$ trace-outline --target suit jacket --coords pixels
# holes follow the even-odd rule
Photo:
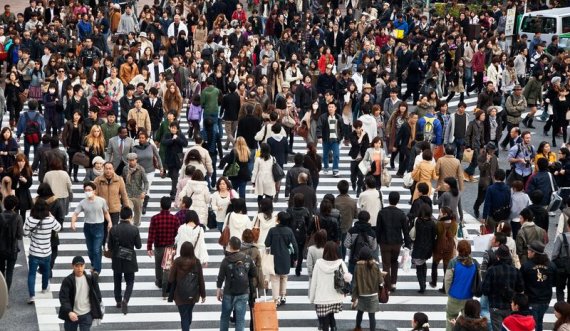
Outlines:
[[[151,124],[151,128],[153,132],[159,129],[162,120],[164,116],[163,105],[161,98],[157,98],[155,102],[154,107],[151,103],[151,101],[148,97],[143,100],[143,108],[147,110],[150,118]]]
[[[334,55],[338,55],[344,46],[344,38],[343,34],[339,31],[337,32],[336,41],[336,48],[334,45],[335,40],[333,31],[331,31],[327,34],[326,39],[326,45],[330,47],[332,52]]]
[[[44,22],[47,24],[51,23],[53,18],[61,16],[60,15],[60,11],[59,7],[54,7],[54,11],[53,9],[54,15],[52,16],[51,10],[49,7],[44,10]]]
[[[123,150],[121,155],[119,151],[120,144],[120,140],[119,136],[114,136],[116,137],[111,138],[108,144],[106,151],[106,161],[112,162],[115,169],[119,166],[122,160],[126,165],[128,163],[127,156],[132,150],[134,146],[134,141],[132,138],[128,137],[124,139]]]

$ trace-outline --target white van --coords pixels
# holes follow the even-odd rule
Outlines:
[[[542,34],[541,39],[547,42],[547,45],[550,44],[552,36],[566,33],[570,33],[570,7],[530,12],[524,14],[519,26],[519,34],[527,34],[529,43],[533,39],[534,33],[539,32]],[[561,48],[570,49],[570,40],[566,38],[561,38],[559,44]]]

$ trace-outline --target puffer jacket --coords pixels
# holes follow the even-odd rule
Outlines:
[[[352,301],[354,302],[361,295],[369,295],[378,293],[379,288],[384,282],[381,271],[378,266],[378,262],[373,260],[369,261],[359,260],[356,264],[355,271],[353,276],[354,280],[352,291]]]
[[[207,263],[209,260],[209,254],[208,254],[205,242],[205,236],[204,229],[199,225],[194,226],[187,224],[182,224],[178,229],[177,237],[176,235],[175,239],[175,243],[177,248],[176,257],[180,256],[180,251],[181,247],[184,242],[190,242],[194,248],[195,256],[199,259],[201,263]]]
[[[369,222],[357,221],[351,229],[349,229],[347,235],[343,244],[346,248],[351,250],[350,258],[349,259],[349,263],[353,264],[357,262],[355,259],[359,252],[353,251],[354,245],[360,233],[366,233],[369,247],[373,253],[377,248],[377,242],[375,230],[374,232]]]
[[[76,278],[73,272],[63,280],[59,293],[60,309],[58,315],[59,319],[66,321],[70,321],[69,317],[69,313],[72,312],[75,300],[76,290]],[[84,273],[84,277],[86,277],[89,288],[89,300],[91,308],[91,314],[93,319],[101,319],[103,315],[101,308],[102,299],[100,289],[98,283],[91,275]]]
[[[426,260],[432,257],[433,249],[437,238],[436,225],[433,219],[422,219],[418,218],[415,223],[416,237],[413,247],[411,255],[413,259],[419,259]]]
[[[189,210],[194,210],[198,215],[200,220],[207,220],[208,214],[208,204],[210,200],[210,194],[207,182],[203,181],[189,180],[186,185],[181,191],[179,197],[179,206],[181,203],[183,197],[188,196],[192,199],[192,204]]]
[[[453,327],[453,331],[484,331],[488,330],[488,321],[486,317],[478,318],[472,318],[461,315],[457,318],[455,326]]]

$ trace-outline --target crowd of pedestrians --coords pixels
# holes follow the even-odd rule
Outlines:
[[[514,1],[461,8],[458,17],[396,1],[255,1],[154,1],[153,5],[88,1],[31,0],[23,13],[13,13],[8,3],[0,15],[0,62],[7,81],[0,91],[0,114],[8,113],[9,120],[0,133],[1,212],[0,217],[0,269],[10,289],[21,238],[28,236],[28,303],[34,304],[36,272],[41,272],[41,291],[48,292],[59,243],[58,232],[83,230],[89,261],[73,257],[73,272],[61,283],[59,316],[66,330],[86,330],[104,314],[98,281],[103,269],[103,256],[111,258],[116,308],[128,315],[142,241],[139,228],[148,208],[149,192],[155,176],[171,179],[170,193],[160,199],[160,211],[150,218],[146,251],[155,263],[155,284],[164,300],[174,301],[180,314],[182,330],[190,330],[195,303],[206,301],[204,271],[209,262],[205,231],[218,232],[225,255],[216,278],[216,297],[221,303],[220,330],[245,329],[245,310],[253,310],[258,293],[270,289],[276,309],[286,304],[289,273],[301,276],[304,260],[310,280],[307,292],[321,330],[338,330],[336,316],[348,295],[357,314],[354,330],[361,330],[365,311],[375,331],[380,297],[397,291],[400,254],[416,269],[419,295],[425,295],[427,285],[447,295],[445,330],[541,330],[556,287],[555,330],[570,330],[570,143],[567,139],[570,79],[570,54],[559,46],[559,36],[544,41],[539,32],[506,37],[506,11],[514,7],[517,14],[549,7],[541,2]],[[489,240],[481,263],[473,258],[470,243],[464,239],[465,214],[472,212]],[[337,177],[338,194],[316,198],[321,175]],[[86,170],[82,185],[84,195],[67,219],[80,166]],[[410,192],[409,201],[393,190],[385,198],[379,188],[393,186],[392,177],[401,178]],[[413,315],[412,330],[429,330],[429,317],[423,313]],[[249,218],[245,195],[248,190],[257,198],[255,217]],[[461,198],[468,185],[478,192],[474,202]],[[350,157],[350,176],[340,171],[340,158]],[[548,237],[552,217],[560,214],[556,235]],[[546,121],[542,133],[530,134],[537,120]],[[287,200],[287,210],[274,210],[274,201]],[[407,214],[397,206],[402,202],[412,206]],[[468,111],[467,99],[476,98],[475,108]],[[554,243],[550,254],[544,249],[549,240]]]

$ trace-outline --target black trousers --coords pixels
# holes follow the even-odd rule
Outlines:
[[[132,293],[134,285],[135,276],[134,272],[126,273],[117,272],[113,272],[114,286],[114,296],[117,303],[124,301],[128,303]],[[124,295],[122,295],[122,281],[123,275],[125,280],[126,284]]]
[[[402,175],[404,174],[408,167],[408,163],[410,162],[410,154],[411,152],[409,148],[405,147],[400,147],[399,150],[399,165],[397,173],[398,175]]]
[[[567,292],[567,297],[566,302],[570,302],[570,274],[562,273],[557,273],[556,278],[556,295],[557,301],[565,301],[564,298],[564,291],[566,288]]]
[[[351,161],[350,165],[350,169],[351,173],[350,175],[351,183],[353,187],[356,186],[357,191],[357,195],[359,195],[362,189],[363,185],[363,180],[364,176],[360,171],[358,167],[358,164],[362,161],[359,160],[355,161]]]

